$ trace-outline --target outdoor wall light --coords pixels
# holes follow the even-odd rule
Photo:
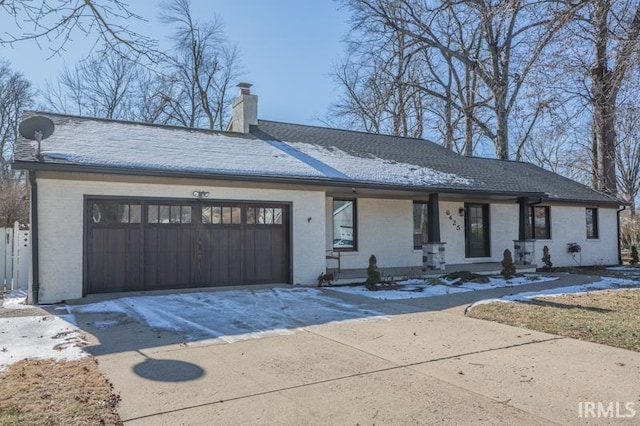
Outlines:
[[[193,191],[193,196],[200,199],[207,198],[210,196],[210,192],[206,191]]]
[[[459,216],[464,217],[465,213],[465,209],[462,207],[460,207],[458,211],[459,215]]]

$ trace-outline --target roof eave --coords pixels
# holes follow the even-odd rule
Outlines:
[[[38,162],[16,160],[13,164],[14,169],[26,170],[79,173],[121,175],[155,177],[165,177],[207,180],[211,179],[232,181],[308,185],[317,186],[327,186],[351,188],[408,192],[424,191],[428,193],[475,195],[491,194],[495,196],[540,198],[548,199],[547,194],[540,192],[498,192],[479,189],[451,188],[432,186],[415,186],[379,183],[331,178],[296,176],[244,175],[206,172],[144,169],[117,167],[106,167],[102,166]],[[576,202],[574,199],[566,201]]]

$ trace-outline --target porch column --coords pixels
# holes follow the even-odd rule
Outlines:
[[[532,237],[531,220],[529,215],[530,207],[528,197],[518,197],[519,211],[519,224],[518,239],[514,241],[514,258],[515,262],[526,265],[535,264],[535,241]]]
[[[441,241],[439,219],[439,198],[438,194],[430,194],[428,199],[427,242],[423,244],[423,267],[428,270],[445,270],[445,243]]]

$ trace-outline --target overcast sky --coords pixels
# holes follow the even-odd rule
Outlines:
[[[343,56],[344,45],[341,41],[348,32],[348,17],[346,11],[340,9],[334,0],[192,0],[194,16],[203,21],[217,13],[221,18],[229,39],[239,47],[244,74],[242,79],[255,85],[251,91],[259,96],[259,117],[265,119],[306,124],[320,124],[319,118],[324,117],[329,106],[336,96],[336,88],[329,75],[333,64]],[[71,67],[90,52],[93,42],[77,32],[73,41],[68,44],[63,55],[47,59],[51,55],[44,42],[41,50],[33,41],[23,42],[12,48],[0,46],[0,57],[9,61],[13,69],[21,72],[38,88],[44,87],[46,79],[53,80],[65,63]],[[148,20],[148,24],[135,24],[136,29],[168,45],[166,29],[158,22],[160,0],[138,0],[129,2],[135,11]],[[3,32],[12,27],[11,19],[2,11],[0,15],[0,28]]]

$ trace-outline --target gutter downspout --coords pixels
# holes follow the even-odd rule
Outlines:
[[[32,285],[31,304],[36,305],[39,301],[39,269],[38,222],[38,204],[36,174],[35,170],[30,170],[29,173],[31,209],[31,247]]]
[[[527,204],[530,206],[532,206],[540,204],[543,202],[543,198],[541,197],[539,197],[539,200],[535,202],[529,203]]]
[[[625,204],[621,209],[617,210],[617,229],[618,257],[618,265],[622,265],[621,241],[621,234],[620,217],[620,213],[627,209]]]

